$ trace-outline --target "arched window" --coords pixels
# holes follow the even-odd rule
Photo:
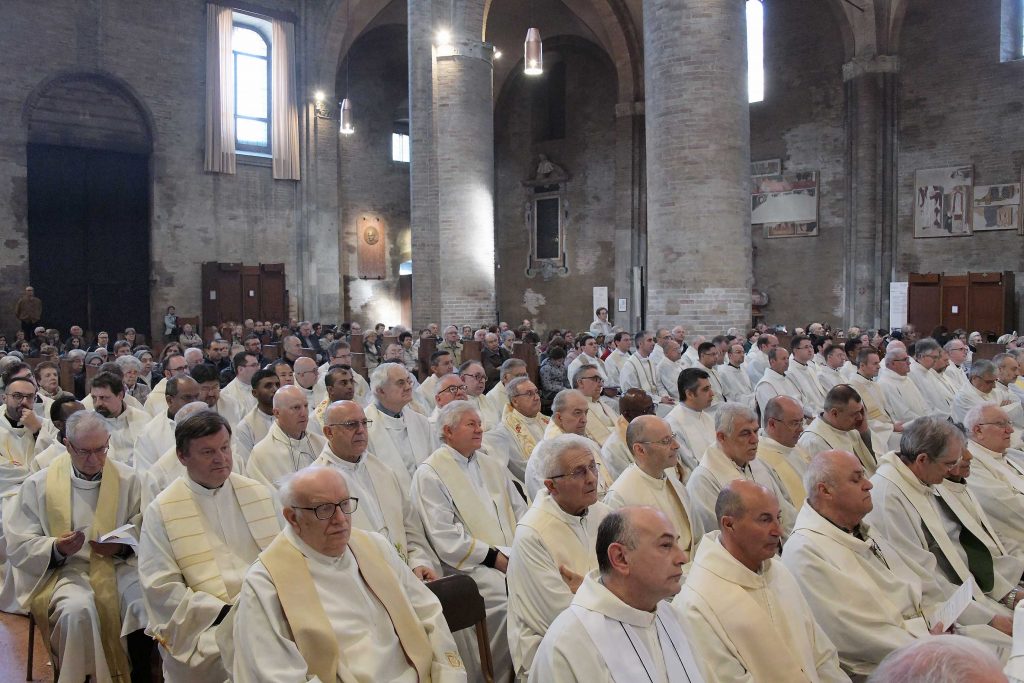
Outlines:
[[[270,116],[271,108],[270,67],[270,43],[264,35],[250,26],[235,24],[232,34],[232,49],[234,62],[236,149],[242,151],[271,154]]]
[[[764,8],[762,0],[747,0],[746,5],[747,36],[748,74],[748,101],[752,103],[764,101]]]

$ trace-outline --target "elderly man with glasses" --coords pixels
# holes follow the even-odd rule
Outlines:
[[[887,411],[894,422],[902,423],[905,429],[914,419],[935,415],[935,411],[909,376],[911,360],[903,346],[890,344],[883,360],[883,365],[877,377],[877,382],[883,389]]]
[[[929,403],[935,414],[947,416],[951,413],[953,395],[949,394],[947,385],[943,382],[936,368],[941,358],[942,350],[939,344],[933,339],[929,337],[919,340],[914,347],[914,357],[910,359],[910,379]]]
[[[611,402],[602,400],[605,383],[605,379],[598,367],[591,365],[583,365],[574,373],[570,372],[571,387],[581,392],[586,397],[588,410],[587,421],[587,435],[594,440],[602,447],[615,430],[618,419],[616,412],[607,404]]]
[[[499,424],[485,435],[485,449],[488,453],[501,459],[517,480],[524,481],[527,462],[537,443],[543,440],[550,419],[540,413],[541,404],[540,393],[535,384],[527,377],[523,376],[509,381],[505,388],[508,398],[508,408],[504,410]]]
[[[968,488],[975,496],[1010,553],[1024,557],[1024,452],[1010,447],[1014,427],[1000,407],[990,404],[981,404],[968,411],[963,424],[969,439],[967,446],[974,459],[971,474],[968,480]]]
[[[486,396],[485,392],[487,376],[480,362],[467,359],[458,369],[458,375],[462,380],[464,388],[465,400],[473,404],[479,413],[483,421],[485,431],[492,429],[501,418],[494,410],[493,406]]]
[[[1015,427],[1011,443],[1015,447],[1020,447],[1022,433],[1020,427],[1021,422],[1024,418],[1021,402],[1015,398],[1011,398],[997,389],[999,378],[999,366],[991,360],[975,359],[971,367],[968,384],[958,391],[954,399],[952,417],[954,421],[962,423],[968,411],[976,406],[987,404],[999,407]]]
[[[371,422],[369,433],[369,450],[391,468],[398,478],[403,490],[407,491],[416,468],[430,455],[433,447],[430,424],[427,418],[413,409],[414,378],[401,364],[386,363],[376,367],[371,376],[371,389],[375,402],[366,409],[366,416]]]
[[[313,466],[293,474],[281,488],[286,528],[263,553],[245,577],[238,602],[238,617],[234,623],[234,639],[239,643],[252,643],[235,656],[231,680],[239,682],[318,680],[386,681],[427,680],[442,683],[463,683],[467,677],[437,597],[405,566],[384,537],[356,528],[352,518],[363,506],[358,497],[351,495],[344,476],[331,467]]]

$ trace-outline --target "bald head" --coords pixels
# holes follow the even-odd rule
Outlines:
[[[655,415],[641,415],[630,422],[626,432],[627,447],[634,458],[636,465],[646,474],[656,479],[665,478],[665,470],[672,468],[677,464],[679,444],[675,439],[672,428],[666,420]]]
[[[273,400],[273,412],[278,426],[291,438],[298,439],[304,434],[308,423],[308,408],[306,396],[301,388],[293,385],[287,385],[280,388],[275,392]]]
[[[719,494],[715,507],[716,515],[720,523],[722,544],[730,554],[750,570],[756,572],[760,570],[762,563],[778,553],[782,536],[779,504],[774,494],[764,486],[744,479],[737,479],[726,485]]]
[[[318,378],[318,366],[314,360],[305,356],[301,356],[294,361],[294,380],[297,385],[305,389],[312,389]]]

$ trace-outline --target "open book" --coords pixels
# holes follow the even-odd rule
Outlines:
[[[104,543],[116,543],[128,545],[133,547],[137,547],[138,541],[134,535],[135,528],[134,524],[129,523],[115,529],[97,539],[97,542]]]

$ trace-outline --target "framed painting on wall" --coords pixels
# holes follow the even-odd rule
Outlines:
[[[951,167],[919,170],[915,172],[914,209],[915,238],[963,236],[972,235],[970,203],[973,189],[973,167],[969,165]]]
[[[999,185],[983,185],[975,186],[973,196],[973,207],[972,226],[974,231],[1019,230],[1020,222],[1020,203],[1021,183],[1010,183]]]
[[[817,236],[818,232],[818,174],[814,170],[777,176],[752,177],[751,216],[751,225],[763,225],[763,233],[766,238],[797,237]]]

